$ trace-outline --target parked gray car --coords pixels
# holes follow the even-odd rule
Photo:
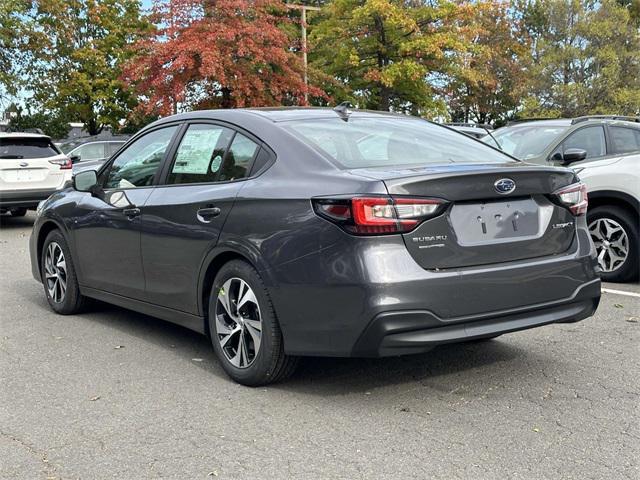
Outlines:
[[[81,171],[93,169],[98,171],[102,164],[124,145],[129,138],[124,136],[120,136],[116,139],[110,140],[102,140],[76,141],[61,145],[62,151],[66,151],[73,164],[73,173],[75,174]]]
[[[571,169],[526,164],[453,130],[417,118],[364,111],[342,109],[267,109],[200,111],[165,118],[146,127],[98,171],[78,172],[71,187],[50,197],[39,209],[30,241],[33,276],[44,284],[44,292],[51,308],[61,314],[76,314],[89,296],[171,321],[209,336],[221,365],[234,380],[251,386],[277,381],[292,373],[298,356],[387,356],[424,352],[439,344],[489,339],[510,332],[554,323],[577,322],[593,314],[601,297],[595,252],[586,224],[587,193]]]

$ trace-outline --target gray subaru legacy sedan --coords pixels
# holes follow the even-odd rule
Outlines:
[[[61,314],[77,314],[91,297],[167,320],[207,335],[223,368],[235,381],[253,386],[281,380],[293,372],[299,356],[389,356],[424,352],[440,344],[488,339],[510,332],[554,323],[577,322],[593,314],[599,302],[600,286],[593,247],[585,223],[587,192],[571,169],[527,164],[451,129],[416,118],[337,107],[200,111],[168,117],[145,127],[98,170],[77,173],[73,185],[53,195],[39,207],[30,242],[33,274],[43,285],[50,308]]]

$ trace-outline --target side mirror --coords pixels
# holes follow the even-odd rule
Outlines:
[[[585,159],[587,155],[586,151],[582,149],[573,148],[569,148],[564,152],[562,161],[563,161],[564,166],[574,162],[581,161]]]
[[[93,192],[94,188],[97,184],[97,174],[95,170],[86,170],[76,174],[73,179],[74,184],[74,188],[78,191],[83,192]]]
[[[72,155],[70,158],[70,159],[73,165],[81,160],[81,156],[79,155]]]

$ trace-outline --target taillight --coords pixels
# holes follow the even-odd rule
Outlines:
[[[588,197],[586,184],[581,183],[576,183],[563,188],[553,193],[562,205],[566,206],[574,215],[578,216],[586,213],[588,205]]]
[[[337,224],[350,233],[365,235],[376,235],[390,233],[404,233],[413,229],[423,221],[440,213],[444,208],[445,203],[442,199],[422,198],[390,197],[356,197],[349,199],[314,199],[314,208],[319,215]]]
[[[61,170],[65,170],[72,169],[72,162],[70,158],[66,157],[64,157],[66,158],[49,160],[49,163],[57,165],[59,165]]]

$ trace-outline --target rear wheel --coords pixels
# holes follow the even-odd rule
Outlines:
[[[215,353],[226,373],[237,382],[249,386],[258,386],[282,380],[292,374],[297,364],[297,358],[285,355],[282,334],[270,298],[261,278],[255,269],[245,262],[237,260],[233,260],[224,265],[217,274],[210,296],[208,318],[211,339]]]
[[[25,216],[27,212],[27,208],[13,208],[15,209],[11,209],[10,212],[12,217],[21,217]]]
[[[86,298],[80,293],[78,281],[72,259],[65,238],[59,230],[54,230],[46,236],[41,253],[41,276],[48,303],[55,312],[63,315],[78,313],[83,309],[86,303]]]
[[[613,282],[624,282],[632,280],[638,277],[640,246],[637,220],[626,210],[615,206],[599,206],[588,212],[587,220],[590,234],[595,246],[599,265],[602,271],[601,276],[602,280]]]

